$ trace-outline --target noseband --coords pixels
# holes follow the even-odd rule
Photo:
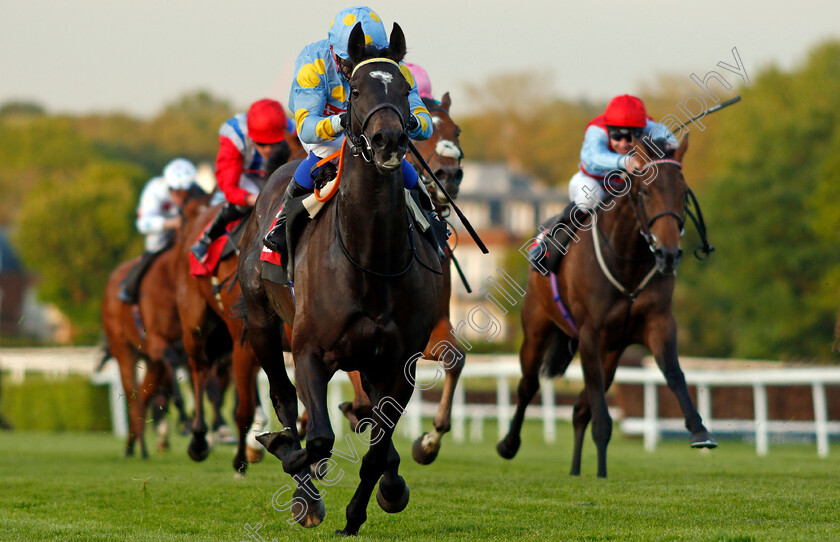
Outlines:
[[[367,125],[373,115],[380,111],[388,109],[393,110],[398,115],[402,131],[406,133],[406,121],[401,111],[393,103],[381,103],[370,109],[362,120],[352,106],[353,98],[352,90],[347,103],[347,114],[350,119],[347,124],[345,131],[347,138],[351,142],[350,149],[351,153],[355,156],[360,156],[367,162],[371,162],[373,158],[373,151],[369,139],[364,133]],[[399,67],[399,63],[387,58],[372,58],[359,63],[355,66],[351,75],[351,80],[359,68],[365,65],[373,63],[387,63]],[[353,132],[353,119],[360,122],[359,134],[358,135]]]

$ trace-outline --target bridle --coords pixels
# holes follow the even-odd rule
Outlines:
[[[353,99],[352,86],[351,91],[347,104],[347,115],[348,119],[345,131],[346,136],[350,144],[350,151],[355,156],[360,156],[367,162],[371,162],[373,158],[373,150],[369,140],[364,132],[368,123],[374,114],[383,110],[393,110],[398,115],[403,133],[406,133],[406,121],[402,112],[393,104],[388,102],[379,104],[370,109],[362,120],[352,105]],[[351,80],[359,68],[368,64],[375,63],[387,63],[399,67],[398,63],[390,59],[382,57],[377,57],[360,62],[354,68],[351,75]],[[359,122],[359,135],[355,134],[353,130],[353,119]]]
[[[597,262],[608,281],[633,302],[655,276],[661,272],[660,266],[655,264],[633,291],[626,288],[610,271],[604,260],[600,247],[601,235],[597,227],[597,219],[593,216],[593,243]],[[656,236],[649,231],[655,221],[666,216],[672,216],[677,220],[680,230],[680,236],[684,234],[684,217],[673,211],[665,211],[648,218],[642,198],[632,192],[632,186],[630,192],[639,232],[645,240],[652,254],[656,252]],[[671,164],[681,168],[681,163],[672,159],[662,159],[649,162],[642,167],[640,173],[645,171],[649,166],[661,164]]]
[[[651,228],[658,219],[668,216],[674,217],[677,221],[681,237],[684,233],[684,214],[681,215],[674,211],[663,211],[648,219],[644,200],[638,194],[634,194],[631,189],[631,197],[640,233],[645,240],[652,253],[656,250],[656,236],[651,232]],[[651,161],[645,164],[640,171],[640,173],[645,171],[650,166],[661,164],[668,164],[675,165],[681,169],[681,162],[671,159],[660,159]]]
[[[367,137],[364,133],[367,124],[375,113],[385,110],[392,110],[396,112],[400,120],[401,128],[404,134],[406,133],[406,122],[402,113],[393,103],[380,103],[370,109],[362,120],[352,106],[353,97],[352,90],[347,102],[347,115],[349,119],[345,131],[346,137],[350,144],[350,151],[355,156],[360,156],[367,162],[371,162],[373,158],[373,150]],[[334,220],[336,235],[343,254],[350,263],[362,271],[380,278],[397,278],[407,273],[415,260],[423,267],[437,274],[442,274],[441,270],[435,269],[423,262],[418,256],[413,223],[410,215],[407,210],[409,246],[409,254],[405,264],[399,271],[392,273],[382,273],[366,267],[351,255],[345,243],[341,232],[337,200],[334,204]],[[387,58],[372,58],[359,63],[355,66],[350,79],[362,65],[378,62],[387,63],[399,67],[399,63]],[[352,129],[354,119],[360,122],[359,135],[355,134]]]

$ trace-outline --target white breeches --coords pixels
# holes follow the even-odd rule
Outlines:
[[[604,201],[609,195],[600,183],[596,180],[579,171],[571,178],[569,185],[569,198],[580,207],[592,210],[596,208],[600,202]]]
[[[162,231],[164,232],[148,234],[145,237],[145,250],[148,252],[157,252],[165,247],[170,237],[170,232],[166,230]]]

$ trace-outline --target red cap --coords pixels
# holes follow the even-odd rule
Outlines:
[[[609,126],[623,127],[644,128],[646,125],[647,116],[643,102],[638,98],[628,95],[621,95],[612,99],[609,103],[604,114],[604,123]]]
[[[279,102],[269,99],[262,99],[252,104],[247,113],[247,121],[248,135],[253,141],[263,144],[270,144],[279,142],[285,139],[284,129],[287,125],[287,118],[283,107]]]

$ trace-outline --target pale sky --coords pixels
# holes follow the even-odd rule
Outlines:
[[[437,96],[451,90],[454,113],[469,110],[465,84],[480,85],[493,75],[525,71],[546,85],[551,94],[572,99],[604,100],[616,94],[637,92],[663,74],[684,77],[688,84],[691,72],[701,77],[722,61],[733,64],[732,48],[736,46],[750,78],[770,62],[789,69],[803,60],[808,49],[824,39],[840,37],[840,6],[835,0],[765,1],[710,0],[695,4],[671,0],[562,2],[555,0],[423,0],[378,2],[367,3],[380,14],[389,32],[394,20],[404,28],[409,50],[406,60],[426,67]],[[0,4],[0,104],[11,99],[35,100],[54,112],[124,111],[135,115],[150,115],[186,92],[203,88],[243,109],[255,99],[271,97],[287,103],[295,57],[304,45],[326,37],[328,26],[336,12],[352,3],[333,0],[243,0],[166,0],[3,0]]]

